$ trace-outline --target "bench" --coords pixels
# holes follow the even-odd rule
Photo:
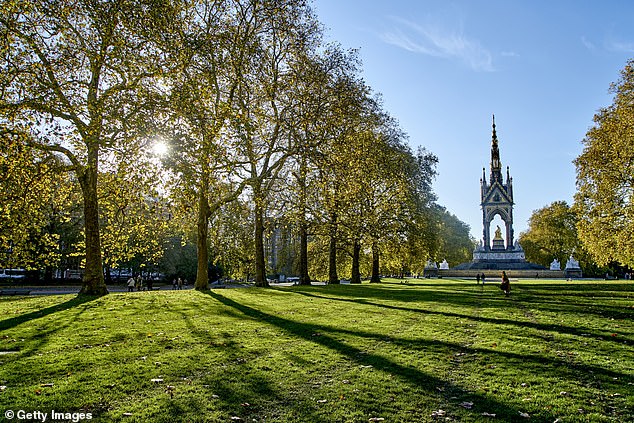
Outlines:
[[[31,291],[27,289],[3,289],[1,290],[0,291],[0,296],[19,295],[29,295]]]

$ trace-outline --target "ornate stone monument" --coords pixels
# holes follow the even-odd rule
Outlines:
[[[561,266],[559,260],[555,258],[551,264],[550,265],[550,270],[554,270],[559,271],[561,270]]]
[[[567,278],[582,278],[582,271],[577,260],[574,259],[572,254],[571,254],[566,264],[564,272],[564,276]]]
[[[483,217],[483,238],[473,254],[473,261],[456,266],[455,270],[548,270],[544,267],[526,261],[524,252],[518,242],[514,241],[513,220],[513,208],[514,204],[512,180],[509,167],[506,168],[506,179],[503,178],[498,141],[494,116],[493,115],[490,169],[489,178],[487,182],[485,167],[480,181],[481,187],[481,206]],[[497,215],[504,222],[504,229],[497,226],[492,240],[489,227]]]

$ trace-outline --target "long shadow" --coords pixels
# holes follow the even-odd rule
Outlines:
[[[575,328],[566,326],[551,324],[544,324],[526,321],[519,321],[508,319],[493,318],[456,313],[397,306],[386,304],[377,303],[360,298],[350,299],[317,295],[304,291],[294,290],[293,292],[300,295],[326,300],[331,300],[373,306],[393,310],[434,315],[441,315],[447,317],[453,317],[500,325],[509,325],[528,328],[545,331],[553,331],[562,334],[586,337],[588,333],[592,333],[596,337],[604,337],[606,333],[600,334],[594,333],[593,329],[583,327]],[[615,337],[606,338],[605,336],[604,341],[621,344],[625,341],[631,341],[630,339],[622,337],[618,339]]]
[[[28,313],[0,321],[0,331],[2,331],[13,328],[21,324],[37,319],[62,311],[67,310],[92,301],[101,297],[85,296],[74,296],[73,298],[62,303],[39,310]]]
[[[275,326],[285,331],[312,343],[316,343],[342,354],[352,361],[364,365],[371,365],[376,369],[395,375],[414,386],[433,392],[439,386],[449,386],[451,391],[455,394],[456,402],[467,398],[475,399],[479,410],[473,410],[474,415],[479,417],[483,410],[497,410],[498,417],[506,421],[518,421],[519,410],[510,405],[498,401],[492,398],[468,391],[448,381],[425,373],[413,367],[406,367],[379,355],[366,353],[360,349],[351,346],[323,333],[319,337],[311,336],[317,331],[325,329],[318,325],[313,325],[290,320],[268,314],[215,293],[209,290],[206,294],[221,303],[237,310],[247,316]],[[549,413],[546,417],[547,420],[553,421],[555,417]]]
[[[629,378],[628,375],[600,367],[587,364],[572,364],[564,360],[539,355],[521,354],[496,350],[495,352],[488,349],[470,347],[459,344],[435,340],[409,339],[372,333],[359,330],[350,330],[334,327],[318,325],[313,325],[313,330],[352,335],[379,341],[386,341],[409,348],[419,350],[428,350],[434,348],[439,351],[445,349],[460,350],[468,354],[493,355],[498,356],[521,363],[532,362],[538,364],[549,364],[559,369],[561,373],[568,377],[576,378],[587,373],[601,375],[609,379],[617,378],[618,379]],[[363,300],[355,300],[325,297],[304,292],[295,292],[301,295],[327,300],[336,300],[386,308],[394,310],[452,317],[468,320],[472,320],[496,324],[519,324],[515,321],[472,316],[455,313],[416,309],[382,304],[378,304]],[[545,331],[553,330],[554,325],[542,325],[530,322],[521,322],[523,326]],[[571,330],[576,329],[564,327]]]

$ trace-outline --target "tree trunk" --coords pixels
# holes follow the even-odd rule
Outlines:
[[[109,265],[108,264],[105,268],[105,279],[106,285],[108,284],[112,284],[113,282],[112,278],[111,269]]]
[[[306,224],[304,221],[300,226],[300,264],[299,262],[300,270],[300,274],[299,285],[311,285],[311,281],[309,276],[308,267],[308,244],[307,239],[308,237]]]
[[[254,232],[255,242],[255,285],[258,287],[269,287],[268,282],[266,279],[266,271],[264,249],[264,239],[263,241],[264,231],[263,215],[264,213],[261,197],[255,193],[255,228]]]
[[[197,269],[196,278],[194,286],[195,289],[201,291],[209,289],[208,282],[208,226],[209,218],[208,185],[207,177],[203,174],[199,194],[199,201],[197,225]]]
[[[299,225],[300,233],[300,249],[299,272],[299,285],[311,285],[308,269],[308,231],[306,219],[307,211],[307,186],[306,181],[307,167],[305,154],[301,154],[301,159],[299,173],[296,177],[299,188],[300,223]]]
[[[339,284],[340,282],[337,271],[337,214],[333,213],[331,217],[330,228],[329,258],[329,284]]]
[[[99,219],[98,209],[97,178],[98,151],[96,147],[88,148],[88,165],[79,179],[81,185],[83,196],[85,231],[85,271],[83,279],[83,285],[79,293],[81,295],[89,295],[100,296],[109,294],[104,279],[101,253]]]
[[[380,283],[381,281],[379,274],[380,269],[379,262],[379,250],[377,241],[373,241],[372,246],[372,268],[371,283]]]
[[[53,267],[49,266],[47,266],[45,267],[44,276],[44,283],[47,285],[49,285],[53,283]]]
[[[360,255],[361,245],[359,240],[355,240],[353,246],[353,256],[351,276],[351,284],[361,284],[360,267]]]

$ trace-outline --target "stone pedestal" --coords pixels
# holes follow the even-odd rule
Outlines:
[[[567,278],[582,278],[582,271],[577,260],[574,259],[572,255],[571,254],[566,264],[566,266],[564,272],[564,276]]]
[[[502,239],[494,239],[493,242],[492,250],[499,250],[504,251],[505,249],[504,240]]]

